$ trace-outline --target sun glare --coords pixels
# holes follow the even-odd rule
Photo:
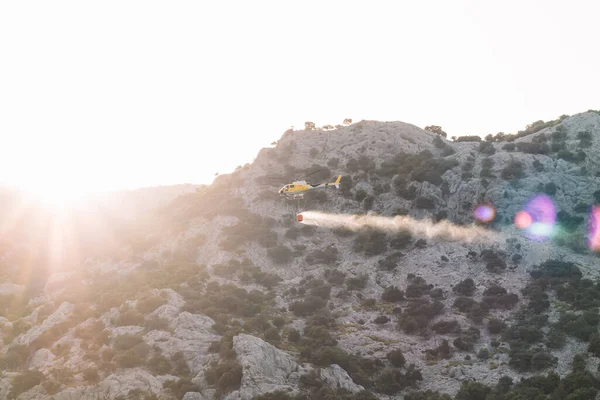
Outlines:
[[[84,190],[79,190],[70,185],[56,184],[49,183],[47,184],[40,184],[23,187],[23,191],[37,201],[41,203],[42,206],[53,209],[65,209],[72,208],[82,203],[87,194]]]

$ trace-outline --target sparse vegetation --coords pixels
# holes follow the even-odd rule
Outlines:
[[[501,220],[512,218],[507,203],[521,201],[526,190],[555,196],[559,210],[553,243],[571,247],[560,249],[566,257],[544,261],[531,270],[531,281],[514,284],[530,266],[529,246],[507,241],[506,253],[495,247],[475,253],[476,245],[464,244],[464,249],[432,239],[414,239],[410,233],[316,227],[294,223],[294,204],[287,208],[276,203],[276,185],[242,165],[230,176],[220,176],[211,187],[182,196],[161,211],[160,235],[113,222],[117,245],[95,246],[85,270],[74,267],[74,276],[52,282],[48,304],[37,309],[49,273],[14,272],[21,266],[40,261],[25,251],[14,258],[7,250],[0,261],[0,278],[23,285],[23,294],[0,296],[1,335],[4,348],[0,366],[5,373],[8,399],[34,388],[51,396],[71,386],[95,384],[124,369],[141,368],[156,376],[175,376],[164,384],[165,394],[158,395],[135,388],[119,399],[171,397],[182,399],[186,393],[200,391],[183,353],[169,354],[160,341],[169,340],[174,347],[189,329],[213,319],[212,331],[223,337],[210,345],[211,357],[220,357],[205,370],[205,382],[220,398],[239,388],[244,373],[233,349],[233,338],[242,332],[256,336],[296,357],[296,361],[312,363],[317,369],[300,377],[299,394],[280,391],[254,397],[258,399],[324,399],[371,400],[378,393],[414,400],[441,400],[594,399],[600,387],[600,380],[587,369],[588,357],[600,357],[600,282],[584,273],[592,268],[585,257],[573,257],[572,250],[592,256],[585,238],[591,205],[600,202],[600,191],[572,203],[573,184],[555,177],[584,160],[590,171],[576,172],[579,191],[588,196],[581,174],[595,174],[590,150],[596,131],[571,131],[575,124],[562,125],[563,117],[555,121],[538,121],[516,135],[464,136],[449,144],[442,129],[431,125],[433,148],[415,153],[399,153],[383,162],[375,156],[380,138],[365,141],[357,151],[342,148],[334,158],[317,142],[297,147],[289,134],[263,157],[265,169],[280,161],[286,178],[299,177],[305,168],[292,168],[308,154],[321,161],[326,175],[344,173],[340,191],[316,191],[306,198],[308,209],[354,213],[375,209],[383,215],[410,215],[464,223],[464,215],[484,199],[494,199]],[[469,382],[466,375],[456,396],[430,391],[417,391],[423,375],[413,364],[414,357],[422,357],[418,364],[437,364],[446,379],[457,379],[460,367],[495,370],[489,377],[509,367],[520,378],[513,381],[505,376],[497,382]],[[366,390],[356,393],[328,386],[319,369],[337,363]],[[74,305],[73,315],[45,331],[30,344],[20,345],[16,339],[49,318],[65,301]],[[571,370],[558,376],[554,371],[559,358],[572,351],[573,342],[583,354],[575,354]],[[54,365],[39,371],[32,369],[32,356],[43,347]],[[332,134],[370,132],[360,123]],[[430,340],[423,354],[408,348],[422,339]],[[414,140],[409,151],[417,151],[431,144]],[[102,269],[122,260],[118,273]],[[544,171],[545,164],[550,174],[538,174],[535,181],[521,178]],[[308,123],[307,130],[334,128]],[[77,356],[85,362],[79,369],[72,366]],[[529,142],[513,141],[536,132]],[[369,344],[359,349],[354,345],[364,338]],[[439,274],[428,283],[423,277]],[[419,270],[422,276],[404,273]],[[496,177],[512,181],[509,186]],[[197,263],[204,258],[210,265]]]

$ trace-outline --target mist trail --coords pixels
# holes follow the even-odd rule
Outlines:
[[[367,228],[375,229],[390,232],[397,232],[406,231],[417,237],[432,238],[438,238],[449,241],[456,241],[470,243],[476,242],[487,243],[499,241],[499,233],[477,226],[463,226],[455,225],[447,221],[434,222],[430,220],[417,220],[407,216],[386,217],[382,216],[338,214],[333,214],[314,211],[307,211],[302,213],[303,224],[332,228],[343,228],[354,231]]]

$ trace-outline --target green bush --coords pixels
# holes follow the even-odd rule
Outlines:
[[[297,302],[292,303],[289,308],[296,316],[300,317],[304,317],[312,314],[326,306],[327,301],[315,296],[307,296],[303,301]]]
[[[154,375],[164,375],[169,374],[172,368],[170,361],[167,358],[160,354],[157,354],[150,358],[148,362],[148,367],[153,374]]]
[[[522,165],[520,162],[513,160],[503,169],[501,175],[503,179],[508,180],[515,179],[519,179],[525,176]]]
[[[480,142],[479,149],[478,147],[479,152],[483,154],[492,155],[495,153],[495,149],[492,143],[490,142]]]
[[[368,256],[375,256],[384,253],[387,249],[387,238],[385,233],[373,230],[369,230],[367,231],[363,231],[358,234],[354,241],[353,248],[355,252],[361,252]]]
[[[85,369],[83,372],[83,377],[86,382],[92,384],[94,384],[98,382],[100,378],[97,368],[90,367],[90,368]]]
[[[214,363],[205,371],[205,380],[209,385],[216,386],[220,394],[224,394],[239,389],[242,377],[242,367],[237,361],[226,361],[224,362]]]
[[[162,297],[158,296],[151,295],[143,298],[139,300],[136,304],[136,308],[139,312],[143,314],[147,314],[151,313],[161,306],[167,303],[167,300]]]
[[[495,318],[491,318],[488,322],[488,330],[490,334],[497,334],[501,333],[505,330],[507,326],[505,322],[499,319]]]
[[[388,302],[394,303],[397,302],[404,300],[404,292],[396,287],[395,286],[392,286],[385,288],[383,293],[382,296],[382,300]]]
[[[177,399],[182,400],[186,393],[191,392],[199,392],[199,387],[192,382],[191,378],[185,377],[186,378],[181,378],[176,381],[169,380],[164,382],[163,388],[170,389]],[[240,380],[241,378],[241,372],[240,374]]]
[[[461,331],[460,324],[455,320],[451,320],[449,321],[439,321],[432,325],[432,330],[439,334],[460,333]]]
[[[470,278],[467,278],[457,284],[452,288],[453,292],[464,296],[473,296],[475,292],[476,288],[474,281]]]
[[[401,350],[397,349],[396,349],[387,353],[386,357],[389,362],[395,367],[400,368],[404,366],[406,360]]]
[[[418,208],[425,209],[434,209],[435,207],[435,200],[431,198],[422,196],[416,198],[415,202],[415,206]]]
[[[41,372],[37,370],[29,370],[25,372],[16,376],[12,380],[11,385],[11,389],[8,395],[8,399],[16,399],[20,394],[25,392],[40,384],[45,380],[45,376]]]
[[[364,274],[362,274],[355,277],[350,277],[346,279],[346,284],[348,289],[351,290],[362,290],[367,287],[366,286],[368,281],[368,275]]]
[[[145,321],[144,316],[140,313],[134,310],[128,310],[117,317],[112,322],[117,326],[144,326]]]
[[[267,254],[275,263],[280,264],[285,264],[291,261],[293,257],[293,253],[287,246],[283,245],[278,246],[267,250]]]

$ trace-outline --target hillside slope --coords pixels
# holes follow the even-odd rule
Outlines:
[[[252,399],[329,398],[352,399],[513,399],[520,394],[538,398],[596,398],[596,371],[600,362],[598,256],[587,247],[591,205],[600,202],[600,114],[591,111],[562,119],[532,133],[491,142],[451,142],[407,123],[364,121],[330,131],[287,131],[274,148],[262,149],[254,162],[200,190],[184,194],[139,220],[124,222],[116,230],[109,222],[102,237],[82,250],[74,239],[64,251],[84,253],[67,264],[56,262],[43,284],[29,285],[36,269],[29,264],[34,250],[7,243],[2,260],[2,334],[0,397],[24,399]],[[376,210],[383,216],[409,216],[419,220],[448,221],[460,228],[484,227],[492,233],[493,241],[467,243],[402,231],[315,227],[294,222],[297,211],[319,211],[332,214],[363,214]],[[533,240],[512,224],[515,216],[530,199],[541,194],[549,195],[558,213],[551,239]],[[276,190],[296,177],[318,170],[310,181],[325,181],[342,173],[342,188],[315,191],[299,202],[280,199]],[[496,216],[490,224],[475,223],[472,211],[479,204],[491,204]],[[52,259],[54,247],[36,258]],[[517,384],[521,378],[539,377]]]

